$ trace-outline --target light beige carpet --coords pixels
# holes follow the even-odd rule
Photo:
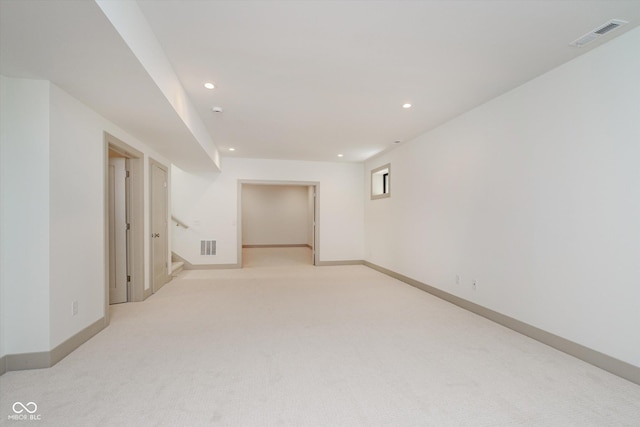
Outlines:
[[[304,247],[282,247],[278,248],[243,248],[243,268],[265,268],[291,266],[298,265],[312,265],[312,252],[310,248]]]
[[[144,302],[113,306],[110,326],[51,369],[9,372],[0,378],[0,423],[14,424],[6,419],[14,402],[36,402],[41,419],[30,423],[45,426],[454,426],[640,426],[640,387],[363,266],[320,267],[290,265],[226,270],[186,271]]]

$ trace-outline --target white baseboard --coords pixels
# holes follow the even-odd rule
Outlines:
[[[365,261],[361,260],[338,260],[334,261],[318,261],[315,266],[334,266],[355,265],[363,265]]]
[[[579,344],[497,312],[408,277],[364,260],[364,265],[422,290],[451,303],[488,319],[540,342],[634,383],[640,385],[640,367],[635,366]]]
[[[6,355],[0,358],[0,375],[10,371],[48,368],[53,366],[107,326],[106,318],[103,317],[63,342],[50,351]]]

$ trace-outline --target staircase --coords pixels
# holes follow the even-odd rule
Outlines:
[[[180,272],[184,269],[184,262],[182,261],[172,261],[171,272],[171,276],[172,278],[177,277]]]
[[[171,271],[170,275],[172,279],[178,276],[180,272],[184,269],[184,261],[178,257],[175,253],[172,252],[172,262]],[[171,218],[176,224],[177,227],[181,227],[186,230],[190,227],[185,223],[177,218],[172,214]]]

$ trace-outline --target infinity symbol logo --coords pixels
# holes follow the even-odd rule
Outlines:
[[[28,402],[26,405],[20,402],[15,402],[12,407],[14,413],[19,414],[23,412],[24,411],[28,412],[30,414],[34,414],[37,410],[37,404],[33,402]]]

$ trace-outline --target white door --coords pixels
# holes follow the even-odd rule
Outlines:
[[[168,228],[168,192],[167,171],[152,162],[151,167],[151,237],[152,263],[152,289],[154,293],[161,288],[168,280],[168,238],[167,234]]]
[[[109,277],[109,303],[113,304],[127,302],[127,234],[126,171],[126,158],[109,158],[109,165]]]

